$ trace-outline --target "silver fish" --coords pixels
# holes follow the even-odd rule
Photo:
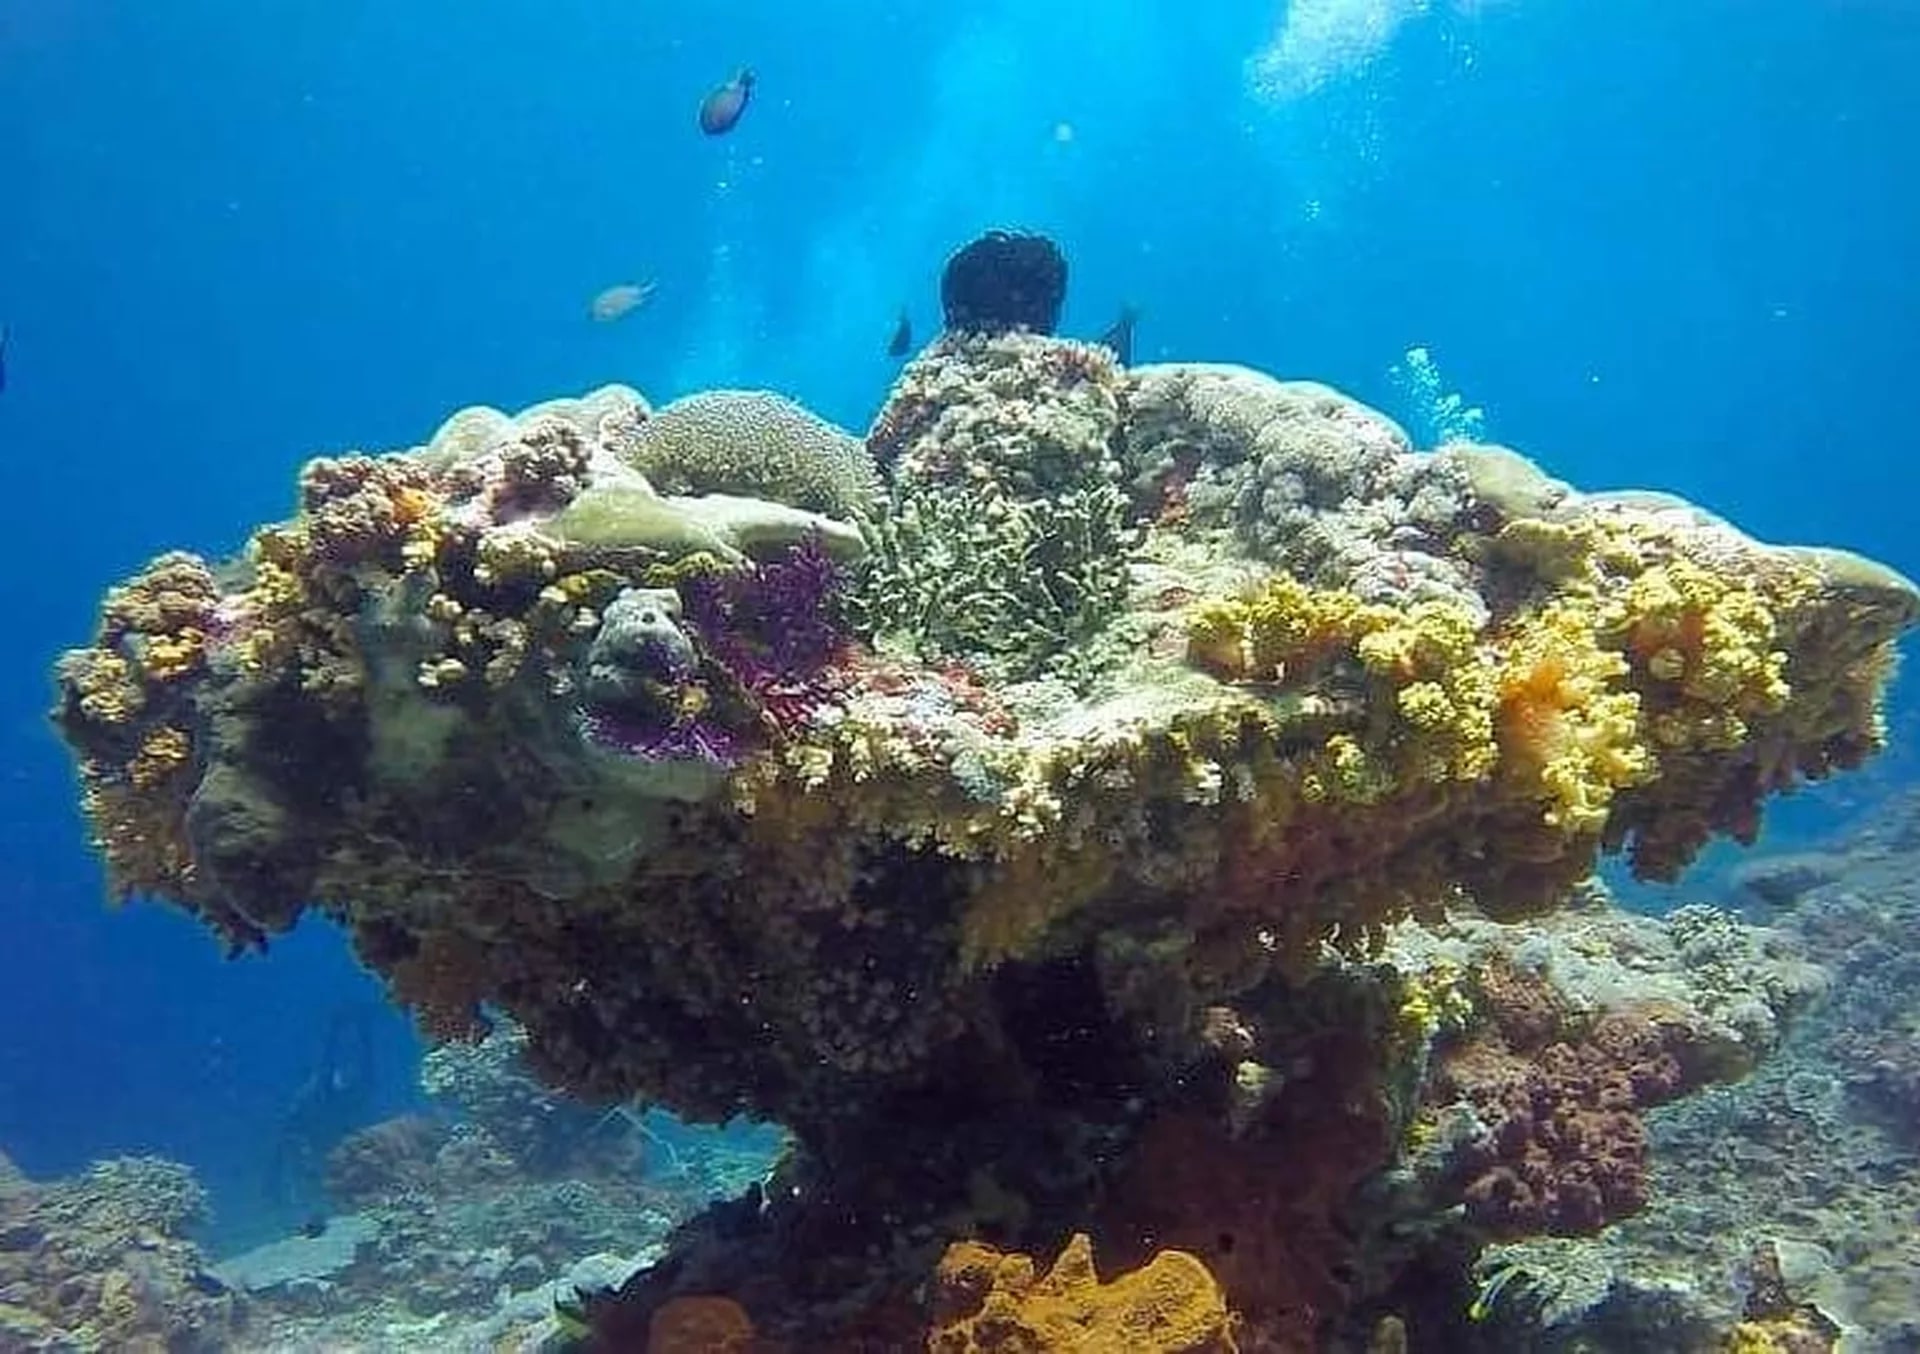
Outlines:
[[[606,323],[618,320],[647,304],[658,286],[653,280],[639,283],[622,283],[608,287],[594,297],[590,306],[590,314],[596,322]]]

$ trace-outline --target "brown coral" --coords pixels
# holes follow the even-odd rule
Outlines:
[[[1464,1096],[1484,1119],[1485,1132],[1464,1147],[1453,1166],[1469,1215],[1492,1235],[1586,1234],[1639,1209],[1646,1202],[1648,1141],[1641,1113],[1682,1094],[1701,1079],[1690,1031],[1656,1011],[1643,1009],[1606,1014],[1584,1032],[1548,1044],[1529,1057],[1484,1038],[1452,1051],[1443,1062],[1440,1092]]]
[[[1354,1186],[1387,1164],[1391,1150],[1379,1044],[1359,1012],[1324,1016],[1329,1027],[1264,1050],[1261,1063],[1243,1059],[1234,1067],[1234,1093],[1243,1105],[1227,1115],[1184,1108],[1163,1113],[1146,1126],[1096,1223],[1104,1251],[1122,1264],[1138,1263],[1162,1245],[1191,1252],[1207,1266],[1260,1348],[1303,1352],[1323,1348],[1329,1325],[1348,1305],[1347,1279],[1356,1257],[1342,1214]]]
[[[930,1354],[1090,1354],[1094,1351],[1127,1351],[1131,1354],[1230,1354],[1237,1349],[1226,1304],[1217,1284],[1200,1261],[1180,1251],[1160,1251],[1144,1266],[1103,1284],[1095,1273],[1090,1238],[1078,1232],[1044,1275],[1023,1255],[1007,1255],[979,1243],[958,1243],[948,1250],[935,1276],[932,1321],[927,1343]]]
[[[725,1297],[684,1296],[668,1302],[655,1313],[649,1325],[647,1354],[752,1354],[759,1347],[752,1322],[738,1304]]]

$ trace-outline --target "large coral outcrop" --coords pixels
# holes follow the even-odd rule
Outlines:
[[[1879,695],[1920,596],[1904,579],[1842,553],[1772,548],[1668,499],[1581,496],[1499,448],[1416,453],[1387,421],[1322,388],[1289,386],[1238,368],[1117,368],[1103,349],[1017,332],[951,338],[909,367],[868,441],[892,482],[873,512],[794,477],[815,444],[764,447],[767,472],[653,484],[635,465],[650,410],[619,387],[519,416],[466,410],[423,450],[314,462],[294,520],[262,529],[235,569],[170,556],[132,586],[167,605],[109,608],[93,643],[61,660],[59,725],[80,763],[85,803],[115,891],[170,897],[240,948],[262,945],[312,907],[340,919],[365,959],[436,1032],[473,1031],[496,1009],[525,1025],[531,1065],[559,1086],[609,1102],[638,1093],[696,1118],[750,1111],[791,1128],[799,1151],[760,1207],[708,1219],[629,1294],[636,1303],[723,1292],[775,1339],[833,1349],[863,1301],[886,1311],[955,1235],[1045,1252],[1107,1204],[1109,1236],[1132,1263],[1155,1217],[1211,1245],[1194,1199],[1238,1200],[1251,1252],[1286,1256],[1283,1221],[1337,1237],[1338,1192],[1260,1203],[1263,1166],[1312,1141],[1326,1180],[1357,1181],[1390,1162],[1407,1106],[1398,994],[1364,964],[1398,922],[1473,908],[1510,920],[1557,908],[1607,849],[1664,878],[1716,833],[1751,839],[1765,796],[1858,763],[1880,744]],[[1338,1273],[1304,1272],[1284,1291],[1201,1251],[1250,1327],[1299,1348],[1350,1299]],[[1186,1199],[1153,1199],[1128,1164],[1160,1142],[1209,1144],[1219,1159]],[[1305,1111],[1300,1088],[1338,1083],[1345,1124]],[[724,1261],[691,1259],[722,1232]]]

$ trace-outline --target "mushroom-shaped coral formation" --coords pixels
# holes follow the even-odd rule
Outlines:
[[[1876,711],[1897,638],[1920,614],[1913,585],[1845,555],[1773,548],[1665,500],[1584,497],[1484,447],[1417,454],[1387,421],[1336,394],[1229,368],[1116,368],[1101,350],[1029,333],[948,335],[907,369],[868,441],[893,478],[884,504],[787,473],[674,480],[693,460],[636,460],[660,415],[618,390],[521,416],[464,413],[422,452],[315,463],[294,521],[261,530],[238,571],[201,574],[144,630],[111,603],[95,643],[62,660],[59,725],[80,761],[87,808],[119,889],[168,896],[244,948],[322,907],[429,1026],[452,1033],[499,1009],[526,1027],[531,1066],[563,1088],[608,1101],[637,1093],[695,1118],[754,1112],[791,1129],[797,1151],[763,1195],[702,1218],[621,1299],[640,1322],[677,1297],[726,1297],[768,1338],[819,1350],[916,1327],[910,1294],[953,1238],[1045,1253],[1079,1230],[1127,1267],[1172,1235],[1209,1267],[1249,1329],[1304,1349],[1355,1300],[1347,1197],[1391,1162],[1419,1080],[1420,1012],[1445,1007],[1368,962],[1397,923],[1471,909],[1517,920],[1564,904],[1603,850],[1624,849],[1642,874],[1670,875],[1716,832],[1750,838],[1763,797],[1861,761],[1882,739]],[[1605,1101],[1624,1053],[1600,1025],[1557,1032],[1506,1089],[1548,1077],[1554,1107]],[[1487,1185],[1490,1221],[1557,1226],[1539,1210]],[[1512,1097],[1455,1082],[1491,1123]],[[1273,1197],[1268,1178],[1286,1162],[1313,1183]],[[1579,1226],[1632,1205],[1628,1187],[1585,1209]],[[1199,1151],[1206,1171],[1148,1169]],[[1556,1156],[1536,1174],[1573,1198]]]

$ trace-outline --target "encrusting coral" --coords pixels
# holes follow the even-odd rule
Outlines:
[[[1506,919],[1560,906],[1607,849],[1664,878],[1717,832],[1750,839],[1765,796],[1857,763],[1879,745],[1878,698],[1920,597],[1906,580],[1838,552],[1782,550],[1662,500],[1577,495],[1496,448],[1414,453],[1388,421],[1324,389],[1286,386],[1240,368],[1117,367],[1105,349],[1014,331],[947,336],[907,370],[859,456],[797,415],[762,419],[714,461],[710,429],[648,431],[657,414],[622,387],[508,416],[467,410],[416,452],[314,462],[293,521],[262,529],[231,571],[168,556],[109,605],[94,643],[61,660],[58,724],[80,763],[84,803],[116,891],[170,897],[240,948],[262,945],[312,907],[336,917],[398,996],[440,1033],[474,1030],[493,1007],[525,1025],[533,1068],[560,1086],[607,1102],[636,1094],[696,1118],[751,1111],[789,1127],[799,1149],[758,1206],[708,1218],[621,1298],[647,1313],[680,1296],[722,1294],[791,1348],[834,1348],[865,1319],[897,1333],[903,1296],[956,1236],[1043,1253],[1077,1230],[1131,1266],[1154,1228],[1185,1238],[1249,1326],[1305,1349],[1351,1299],[1331,1261],[1281,1285],[1228,1256],[1196,1199],[1238,1210],[1239,1254],[1292,1257],[1278,1218],[1337,1252],[1344,1196],[1395,1151],[1422,1000],[1367,965],[1395,924],[1473,906]],[[1159,1197],[1132,1164],[1187,1144],[1211,1154],[1188,1198]],[[1258,1204],[1260,1173],[1319,1156],[1325,1184],[1276,1211]],[[1336,1087],[1341,1119],[1308,1111],[1300,1087]],[[885,496],[865,500],[868,451],[890,478]]]
[[[926,1346],[930,1354],[1011,1354],[1015,1351],[1129,1350],[1142,1354],[1235,1354],[1229,1314],[1218,1286],[1198,1259],[1179,1251],[1162,1251],[1146,1265],[1103,1285],[1095,1274],[1090,1239],[1083,1233],[1074,1235],[1051,1267],[1040,1274],[1025,1255],[1007,1256],[977,1242],[956,1243],[942,1260],[934,1280],[933,1319]]]

